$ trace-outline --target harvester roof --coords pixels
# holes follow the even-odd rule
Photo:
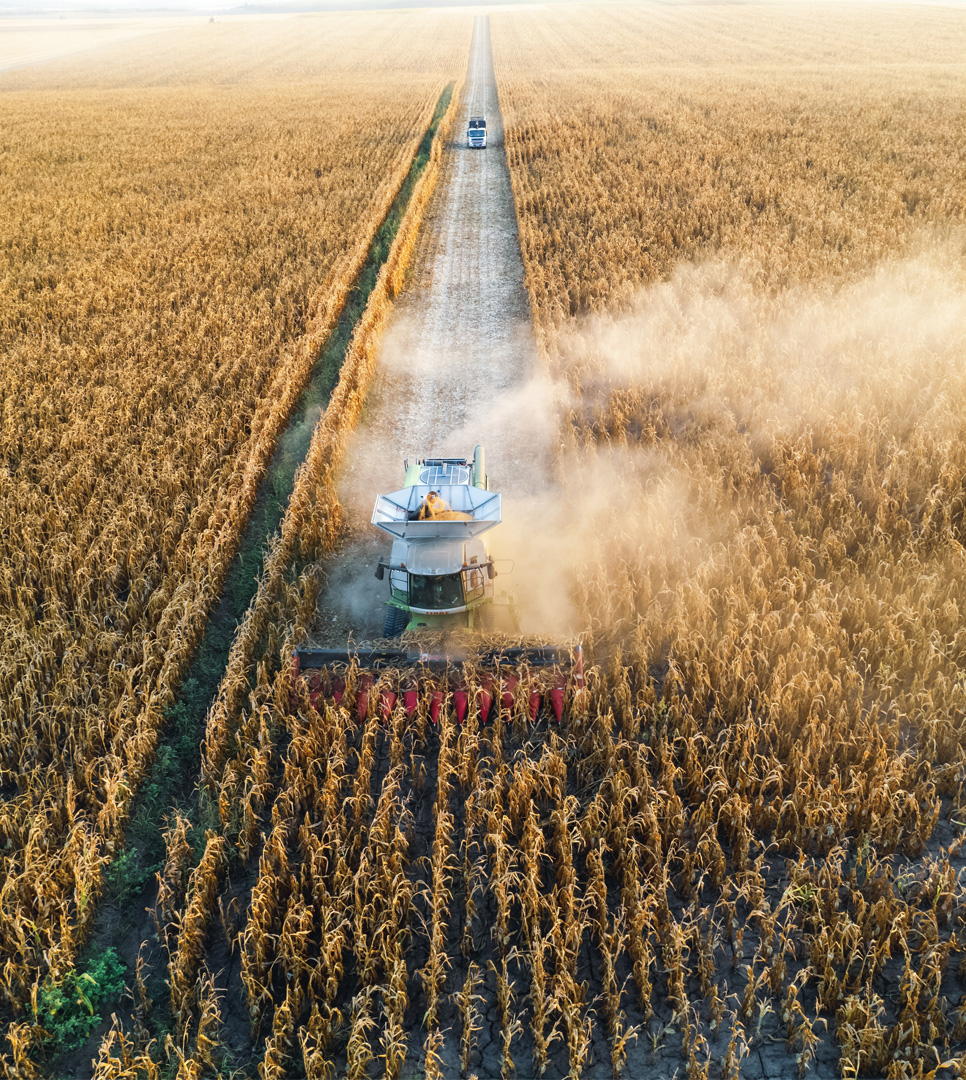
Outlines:
[[[442,460],[424,461],[419,470],[418,479],[419,484],[426,485],[438,491],[440,487],[456,485],[469,485],[471,482],[472,468],[464,462],[455,462]]]

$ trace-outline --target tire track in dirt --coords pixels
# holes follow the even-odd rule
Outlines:
[[[361,422],[354,435],[337,485],[347,515],[350,534],[344,546],[329,562],[314,637],[333,646],[381,635],[387,587],[374,579],[374,564],[388,549],[386,538],[369,523],[376,494],[402,486],[406,457],[471,454],[477,441],[485,444],[491,486],[504,494],[505,525],[493,533],[493,551],[499,556],[500,535],[508,536],[526,515],[527,501],[547,486],[550,475],[551,412],[547,391],[539,375],[539,361],[531,321],[490,46],[489,18],[479,15],[475,23],[467,74],[457,115],[443,153],[439,182],[424,221],[407,288],[394,309],[380,356],[379,369]],[[473,151],[466,146],[467,117],[481,114],[487,116],[487,149]]]

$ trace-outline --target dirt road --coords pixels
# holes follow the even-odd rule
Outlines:
[[[550,410],[545,387],[539,376],[491,53],[488,17],[477,17],[459,112],[444,150],[440,179],[424,221],[408,288],[395,309],[380,358],[380,370],[339,480],[339,494],[350,520],[350,540],[328,566],[328,584],[321,601],[318,638],[335,645],[381,634],[388,586],[372,576],[379,556],[388,552],[387,539],[369,524],[376,494],[402,487],[405,457],[472,454],[475,443],[485,444],[491,485],[504,494],[504,525],[493,532],[493,553],[524,524],[528,504],[545,486],[549,472]],[[472,150],[465,143],[468,116],[486,115],[488,148]]]

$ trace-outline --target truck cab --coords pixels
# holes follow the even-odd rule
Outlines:
[[[486,119],[482,116],[474,116],[469,118],[467,133],[467,144],[469,148],[486,148]]]

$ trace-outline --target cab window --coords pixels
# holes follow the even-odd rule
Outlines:
[[[431,610],[440,610],[463,606],[464,602],[461,574],[430,576],[411,574],[409,582],[409,603],[413,607]]]

